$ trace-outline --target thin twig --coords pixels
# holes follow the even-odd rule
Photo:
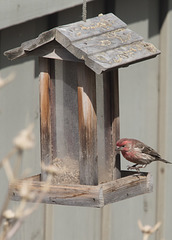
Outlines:
[[[15,76],[14,72],[13,74],[12,72],[11,74],[7,76],[7,77],[2,79],[0,76],[0,88],[4,87],[6,85],[14,80]]]
[[[7,176],[8,180],[10,183],[14,181],[14,175],[13,171],[9,162],[9,159],[6,159],[3,164],[4,168],[5,171]]]
[[[22,224],[24,219],[19,219],[8,232],[6,236],[6,240],[8,240],[14,236],[14,235],[20,227]]]
[[[18,150],[14,147],[3,159],[0,163],[0,168],[2,168],[4,163],[6,160],[11,158],[17,151]]]
[[[26,205],[26,199],[22,199],[21,203],[19,207],[16,211],[16,216],[18,220],[10,227],[5,237],[5,239],[9,239],[14,235],[21,225],[25,218],[32,214],[37,208],[45,195],[49,188],[49,184],[51,183],[52,179],[52,175],[49,174],[45,183],[44,188],[43,188],[41,193],[37,199],[33,207],[31,208],[25,209]],[[30,192],[27,193],[30,194]]]
[[[143,226],[140,220],[138,220],[138,225],[143,234],[143,240],[148,240],[149,236],[159,229],[159,228],[161,224],[161,222],[159,222],[153,227],[152,227],[148,225]]]
[[[21,165],[22,158],[23,154],[23,150],[19,149],[18,149],[16,162],[14,168],[13,173],[14,171],[14,178],[17,179],[19,175],[19,172]]]
[[[26,217],[33,213],[35,211],[39,204],[40,202],[41,204],[42,200],[44,197],[49,188],[49,186],[52,180],[52,175],[48,175],[48,176],[43,189],[42,190],[42,191],[34,205],[33,208],[32,208],[25,210],[24,215],[24,217]]]
[[[4,202],[3,206],[1,210],[0,217],[0,227],[2,224],[3,218],[3,214],[4,212],[7,208],[10,200],[9,195],[10,195],[10,191],[8,189],[8,192]]]
[[[17,152],[17,149],[14,147],[7,155],[0,163],[0,169],[3,165],[6,172],[8,178],[11,182],[14,181],[14,175],[12,171],[11,167],[9,163],[9,159]],[[4,212],[7,208],[10,200],[9,195],[10,197],[10,191],[9,189],[6,197],[2,208],[0,214],[0,226],[1,226],[3,218],[3,214]]]
[[[32,132],[33,128],[33,124],[32,123],[29,127],[20,132],[18,136],[14,139],[14,147],[0,163],[0,168],[4,167],[7,176],[10,184],[12,185],[15,181],[16,178],[18,178],[23,152],[25,150],[32,148],[34,145],[34,137]],[[2,210],[0,214],[0,227],[2,224],[3,218],[4,220],[4,228],[0,238],[5,240],[11,238],[16,231],[17,231],[21,224],[25,216],[24,212],[27,205],[26,202],[27,200],[24,195],[19,206],[14,215],[14,217],[9,216],[9,214],[4,214],[4,213],[8,206],[10,198],[11,192],[11,190],[8,190],[8,193],[3,205]],[[9,161],[11,157],[15,155],[17,152],[17,157],[14,169],[12,169],[12,168]],[[30,194],[29,190],[28,192],[27,191],[28,195]],[[8,213],[10,212],[9,210]]]

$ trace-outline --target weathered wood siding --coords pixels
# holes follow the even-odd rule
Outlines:
[[[171,107],[172,99],[172,93],[171,95],[172,87],[172,47],[171,43],[172,37],[172,31],[171,27],[172,23],[172,0],[166,1],[161,1],[161,18],[160,41],[160,46],[162,53],[160,60],[160,72],[159,70],[160,78],[159,87],[160,91],[159,98],[159,126],[158,130],[159,134],[159,149],[164,158],[172,162],[171,152],[172,134],[172,105]],[[172,192],[171,186],[172,178],[172,171],[171,167],[168,167],[158,163],[157,188],[157,219],[163,223],[162,228],[158,231],[157,235],[157,239],[171,239],[171,228],[172,212],[171,208]]]
[[[120,128],[121,137],[132,137],[140,140],[157,149],[158,149],[158,101],[158,73],[160,56],[152,60],[130,66],[129,68],[121,69],[119,73],[120,79]],[[156,183],[157,173],[157,164],[153,164],[145,168],[153,174],[154,189],[153,193],[137,197],[129,201],[119,202],[119,204],[113,204],[111,207],[110,217],[112,226],[110,239],[118,239],[125,240],[142,239],[142,235],[137,224],[138,218],[145,224],[149,224],[153,226],[156,222],[156,201],[157,187]],[[132,5],[128,5],[124,0],[120,1],[116,0],[116,14],[129,24],[130,29],[135,31],[139,34],[144,37],[145,41],[152,42],[155,46],[159,47],[158,24],[158,1],[137,1],[132,1]],[[131,164],[122,157],[122,169]],[[121,223],[123,226],[123,230],[118,231],[121,227]],[[151,237],[155,240],[155,235]],[[127,7],[123,7],[126,3]]]
[[[1,41],[0,50],[1,53],[0,58],[0,67],[1,69],[0,74],[2,78],[7,76],[11,72],[15,74],[15,80],[1,90],[0,88],[0,130],[1,134],[0,141],[1,145],[0,150],[0,160],[10,151],[13,143],[13,139],[23,128],[27,127],[30,123],[34,122],[34,132],[36,141],[35,148],[30,151],[25,151],[22,162],[22,170],[29,169],[29,175],[37,174],[40,173],[40,163],[36,160],[41,158],[40,157],[39,115],[39,90],[38,67],[38,59],[36,60],[32,57],[28,59],[24,59],[14,62],[7,62],[3,54],[4,51],[14,46],[15,46],[28,39],[34,37],[39,33],[46,30],[47,22],[47,18],[43,18],[40,20],[33,21],[3,30],[0,33],[0,43]],[[44,233],[44,205],[40,205],[37,212],[34,213],[26,220],[21,228],[13,239],[15,240],[20,239],[26,240],[33,239],[43,239]],[[2,207],[3,199],[5,198],[8,185],[7,182],[7,178],[1,169],[0,176],[0,189],[1,193],[0,204],[0,208]],[[11,202],[10,207],[14,208],[18,206],[19,202]]]
[[[28,1],[24,0],[23,1],[19,0],[15,0],[11,1],[1,0],[0,3],[0,29],[1,29],[12,26],[16,24],[22,23],[29,20],[50,14],[69,8],[71,8],[80,4],[82,4],[83,0],[71,0],[73,1],[65,0],[60,0],[56,1],[52,0],[37,1],[33,0]]]

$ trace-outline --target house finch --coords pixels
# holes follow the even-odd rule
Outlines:
[[[160,161],[166,163],[171,163],[161,158],[161,157],[155,150],[141,142],[135,139],[132,139],[125,138],[118,140],[116,144],[116,149],[117,151],[121,151],[124,158],[131,162],[135,163],[135,165],[131,166],[130,166],[126,169],[135,169],[139,171],[139,168],[142,168],[147,166],[147,164],[149,164],[154,161]]]

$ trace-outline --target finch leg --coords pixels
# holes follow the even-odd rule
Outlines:
[[[140,167],[143,168],[144,168],[148,165],[146,164],[144,164]]]
[[[127,169],[128,170],[130,170],[133,169],[131,170],[135,169],[138,173],[140,170],[140,168],[144,168],[148,165],[146,164],[145,164],[138,166],[138,164],[136,164],[132,166],[128,166]]]
[[[140,167],[137,167],[137,164],[136,164],[132,166],[129,166],[128,165],[127,170],[136,170],[138,173],[140,171]]]

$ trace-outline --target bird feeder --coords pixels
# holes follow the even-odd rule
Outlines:
[[[154,57],[160,53],[152,44],[144,42],[142,37],[131,30],[127,28],[126,24],[114,15],[110,13],[106,15],[101,15],[94,18],[58,27],[42,33],[35,39],[24,43],[19,47],[5,52],[5,56],[12,60],[20,57],[34,55],[39,57],[40,69],[40,127],[41,161],[45,165],[52,165],[57,167],[57,173],[42,200],[45,203],[79,206],[102,207],[107,204],[111,203],[152,191],[152,179],[150,173],[143,173],[137,176],[131,171],[121,171],[120,166],[120,156],[115,150],[115,144],[119,137],[120,128],[119,123],[119,100],[118,77],[118,68],[127,66],[134,63]],[[28,181],[31,187],[40,194],[47,176],[47,172],[43,168],[40,174],[26,179],[22,179],[12,186],[12,199],[16,200],[20,200],[20,189],[23,181]],[[101,87],[96,86],[97,82],[101,82]]]

